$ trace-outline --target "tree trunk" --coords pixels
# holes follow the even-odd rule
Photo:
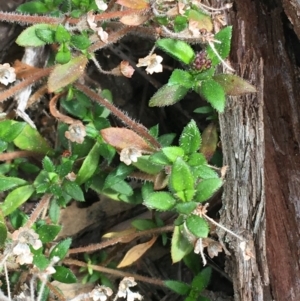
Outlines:
[[[246,261],[239,246],[240,242],[231,236],[220,231],[220,237],[228,246],[231,255],[227,260],[227,271],[232,277],[234,284],[235,300],[243,301],[300,300],[300,265],[299,261],[300,233],[300,156],[299,152],[300,142],[299,122],[300,108],[300,88],[297,81],[297,60],[295,48],[300,45],[296,34],[300,34],[300,28],[297,11],[297,4],[292,0],[236,0],[232,9],[228,15],[228,23],[233,25],[232,51],[230,60],[238,75],[249,81],[257,87],[258,93],[239,97],[229,97],[225,113],[220,116],[221,137],[224,157],[224,164],[229,166],[224,187],[223,206],[221,213],[221,223],[246,239],[254,258]],[[289,22],[288,18],[294,26],[295,34]]]

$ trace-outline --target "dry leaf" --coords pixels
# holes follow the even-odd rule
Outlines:
[[[119,268],[131,265],[132,264],[140,258],[141,258],[144,253],[149,249],[151,248],[151,247],[155,242],[157,238],[157,236],[155,236],[149,241],[145,243],[140,244],[130,249],[126,254],[123,259],[117,267]]]
[[[223,251],[222,245],[218,242],[212,239],[208,238],[203,238],[203,243],[202,241],[203,247],[207,247],[207,251],[210,258],[212,258],[219,255],[217,254]]]
[[[149,16],[148,15],[136,14],[130,14],[132,15],[122,16],[124,17],[120,18],[120,22],[126,25],[131,26],[138,26],[146,22],[149,18]]]
[[[113,232],[107,233],[101,237],[104,238],[109,239],[116,238],[120,238],[120,242],[125,243],[127,243],[133,240],[135,237],[129,235],[136,233],[136,229],[135,228],[131,228],[123,231],[117,232]],[[125,238],[122,238],[123,237]]]
[[[129,129],[123,128],[118,128],[110,127],[112,128],[107,128],[100,131],[101,134],[106,143],[110,144],[114,147],[119,151],[129,147],[134,147],[138,149],[144,153],[152,153],[153,149],[148,145],[146,141],[133,131]]]
[[[116,3],[117,3],[128,8],[134,9],[136,10],[140,10],[149,8],[150,6],[148,2],[144,0],[117,0]]]

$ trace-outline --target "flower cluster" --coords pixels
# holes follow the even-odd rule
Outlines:
[[[211,60],[207,58],[207,54],[205,50],[203,50],[197,53],[194,61],[192,64],[193,68],[199,71],[203,71],[211,68],[211,64],[212,64]]]

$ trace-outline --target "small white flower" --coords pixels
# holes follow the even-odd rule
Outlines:
[[[10,64],[6,63],[2,64],[4,65],[0,64],[0,82],[5,85],[7,86],[9,83],[13,83],[16,79],[15,69],[12,67],[10,67]]]
[[[130,165],[133,162],[137,162],[138,158],[142,156],[142,151],[134,147],[128,147],[123,149],[122,150],[120,154],[120,161],[124,162],[126,165]]]
[[[15,255],[17,255],[16,262],[20,264],[20,265],[27,264],[31,264],[33,261],[33,256],[28,245],[23,243],[18,243],[13,249],[12,253]]]
[[[13,232],[12,236],[12,240],[18,242],[18,243],[27,244],[31,245],[35,250],[37,250],[42,247],[42,243],[39,239],[39,235],[36,233],[31,229],[24,227],[20,227],[19,229]]]
[[[99,10],[105,11],[107,9],[108,5],[102,0],[95,0],[95,2]]]
[[[97,27],[97,24],[95,22],[95,16],[92,11],[91,11],[87,13],[87,22],[89,26],[93,31],[97,32],[98,35],[103,42],[107,43],[108,41],[108,33],[105,31],[104,31],[102,27]]]
[[[65,132],[65,137],[72,142],[76,142],[80,144],[82,144],[86,135],[86,133],[85,126],[79,121],[77,121],[70,125],[68,131]]]
[[[98,301],[98,300],[102,301],[106,301],[108,297],[112,295],[113,293],[113,292],[109,287],[101,286],[97,286],[96,288],[91,291],[89,295],[93,300],[94,301]]]
[[[159,73],[163,71],[163,67],[161,63],[163,60],[163,58],[161,56],[154,54],[150,55],[147,56],[147,57],[139,59],[139,63],[135,66],[139,67],[143,66],[147,66],[146,71],[147,73],[152,74],[155,72],[155,73]]]
[[[141,294],[133,292],[128,288],[134,286],[138,283],[135,282],[133,277],[126,277],[120,282],[119,287],[119,289],[117,295],[119,297],[128,298],[126,299],[127,301],[142,300],[143,298]]]

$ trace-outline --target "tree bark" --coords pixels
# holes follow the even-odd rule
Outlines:
[[[229,166],[224,187],[223,206],[221,213],[221,223],[246,239],[254,257],[246,261],[238,240],[227,234],[220,231],[219,235],[228,245],[231,254],[227,261],[227,272],[232,276],[236,301],[300,300],[300,267],[299,258],[300,236],[300,158],[299,149],[300,143],[299,122],[300,90],[297,80],[297,67],[292,45],[287,37],[288,26],[284,25],[285,11],[289,19],[294,22],[294,29],[297,34],[297,11],[292,11],[294,1],[280,0],[236,0],[232,9],[228,15],[228,23],[233,25],[232,51],[230,59],[238,75],[249,81],[257,87],[258,93],[239,97],[229,97],[225,112],[220,117],[221,138],[225,165]]]

